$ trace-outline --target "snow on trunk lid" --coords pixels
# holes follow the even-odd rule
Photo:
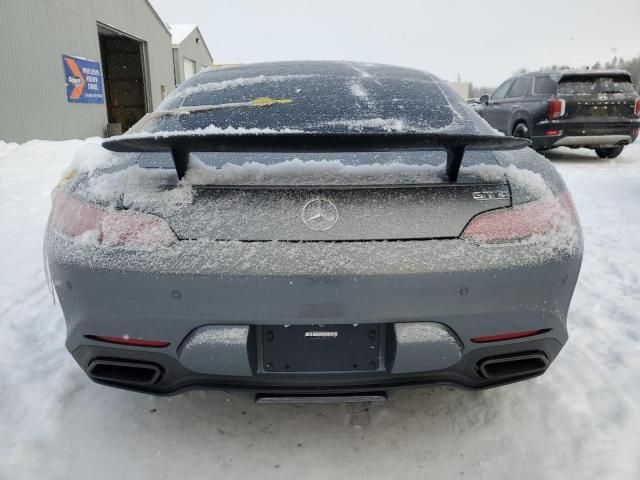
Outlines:
[[[192,203],[182,208],[165,209],[158,205],[158,212],[152,207],[145,211],[162,216],[181,239],[195,239],[261,241],[340,241],[421,239],[458,237],[471,218],[479,213],[511,204],[508,185],[494,184],[468,185],[447,184],[400,186],[363,186],[356,188],[324,187],[254,187],[213,186],[197,188]]]

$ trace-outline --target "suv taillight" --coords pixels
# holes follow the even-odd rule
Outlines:
[[[63,192],[57,192],[53,200],[52,228],[63,234],[89,244],[101,244],[111,246],[122,246],[137,250],[147,250],[172,244],[177,238],[167,223],[162,219],[156,216],[133,211],[106,209],[90,203],[82,201]]]
[[[548,100],[548,105],[547,118],[550,120],[558,119],[565,114],[565,108],[566,104],[564,99],[552,98]]]
[[[637,117],[640,117],[640,97],[637,97],[635,103],[635,107],[634,112]]]
[[[553,235],[557,232],[563,231],[567,226],[578,225],[577,215],[569,192],[565,192],[556,197],[550,196],[535,201],[514,206],[510,208],[504,208],[480,214],[472,219],[463,232],[462,237],[480,243],[505,243],[522,240],[533,237],[543,237]]]

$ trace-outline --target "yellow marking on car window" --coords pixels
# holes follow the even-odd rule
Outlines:
[[[271,106],[279,104],[287,104],[292,103],[292,99],[275,99],[268,97],[260,97],[251,101],[245,102],[237,102],[214,105],[200,105],[184,107],[185,106],[170,110],[159,110],[149,113],[145,118],[151,119],[167,115],[183,115],[198,112],[227,108],[246,107],[262,107]]]
[[[76,170],[75,169],[71,169],[61,177],[60,182],[66,181],[69,180],[75,176],[76,172]]]
[[[292,99],[275,99],[268,97],[261,97],[248,102],[253,106],[270,106],[278,104],[285,104],[292,103]]]

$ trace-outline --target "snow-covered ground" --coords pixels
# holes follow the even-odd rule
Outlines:
[[[397,478],[640,479],[640,179],[640,143],[627,148],[619,159],[604,161],[587,151],[560,150],[548,154],[568,183],[578,209],[585,234],[585,261],[569,316],[570,341],[547,374],[535,380],[477,393],[438,387],[398,393],[387,403],[319,406],[258,406],[247,398],[210,391],[188,393],[166,399],[101,387],[88,380],[64,349],[64,323],[59,306],[52,304],[42,269],[42,235],[50,205],[50,192],[82,141],[63,142],[32,141],[22,145],[0,143],[0,478],[22,479],[207,478]]]

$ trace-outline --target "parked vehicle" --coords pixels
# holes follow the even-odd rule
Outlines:
[[[185,82],[128,134],[103,141],[104,147],[117,153],[102,162],[83,157],[57,188],[46,236],[47,263],[67,324],[67,348],[91,379],[102,384],[159,394],[206,387],[254,392],[259,402],[343,398],[348,394],[371,400],[394,388],[443,383],[472,388],[485,388],[530,378],[545,372],[567,340],[567,313],[582,260],[582,236],[570,195],[554,167],[530,148],[528,140],[498,135],[448,86],[427,73],[393,66],[339,62],[289,62],[246,65],[202,72]]]
[[[532,139],[534,149],[543,150],[562,146],[593,149],[602,158],[616,158],[623,150],[624,146],[633,142],[638,137],[640,125],[640,98],[634,87],[629,72],[617,70],[580,70],[522,74],[509,79],[499,86],[493,94],[481,97],[481,105],[476,107],[476,111],[493,127],[506,134]]]

